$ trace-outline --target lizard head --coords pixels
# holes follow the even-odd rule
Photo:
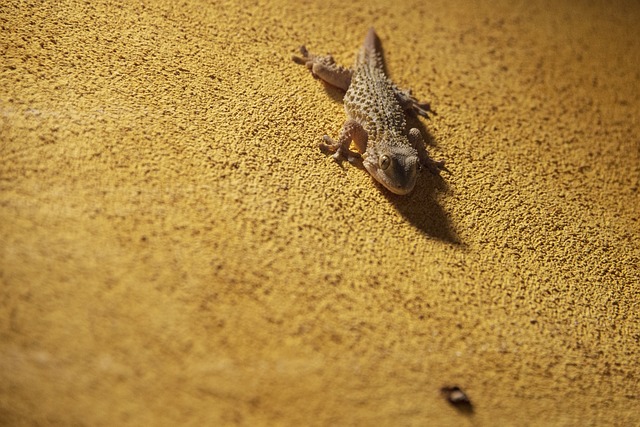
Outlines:
[[[415,185],[418,173],[419,160],[416,150],[407,144],[387,146],[383,150],[379,150],[375,153],[368,153],[364,158],[363,164],[370,174],[387,189],[396,194],[403,195],[407,194],[412,191]]]

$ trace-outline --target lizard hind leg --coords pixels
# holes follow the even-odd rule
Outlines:
[[[333,157],[337,162],[345,158],[351,163],[361,158],[360,154],[350,150],[351,141],[355,142],[358,151],[365,153],[368,140],[368,135],[365,129],[355,120],[349,119],[344,124],[339,137],[337,141],[335,141],[327,135],[323,136],[323,141],[320,145],[320,149],[326,152],[334,153]]]
[[[417,115],[427,118],[429,113],[434,115],[436,114],[431,108],[429,103],[420,102],[412,95],[412,91],[409,89],[405,90],[401,89],[394,85],[394,92],[398,100],[402,107],[406,111],[410,111]]]
[[[304,45],[300,49],[301,57],[293,55],[292,60],[301,65],[305,65],[311,72],[314,77],[322,80],[331,85],[346,91],[351,83],[352,70],[336,64],[334,58],[330,55],[321,56],[310,53]]]

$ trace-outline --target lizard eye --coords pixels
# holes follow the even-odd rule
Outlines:
[[[388,169],[391,163],[391,159],[386,155],[382,155],[380,158],[379,163],[380,168],[383,170],[384,170]]]

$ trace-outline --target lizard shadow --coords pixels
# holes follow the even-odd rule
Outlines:
[[[458,245],[463,245],[446,213],[437,201],[436,194],[440,192],[451,195],[451,190],[447,183],[446,178],[451,176],[451,172],[445,166],[445,170],[439,175],[433,174],[426,170],[422,171],[418,178],[415,188],[412,193],[406,196],[399,196],[386,191],[385,195],[393,203],[397,210],[417,228],[424,233],[450,243]],[[436,140],[423,123],[414,114],[407,114],[407,129],[417,128],[422,135],[426,147],[437,145]],[[435,115],[434,111],[429,112]],[[438,158],[433,160],[442,160]]]
[[[412,225],[425,234],[455,245],[463,245],[446,213],[438,203],[436,197],[436,192],[452,193],[443,175],[435,175],[424,169],[419,176],[412,194],[401,196],[385,191],[385,195],[396,208]],[[435,138],[416,114],[406,113],[407,131],[412,128],[417,128],[421,133],[425,147],[437,145]],[[438,114],[429,107],[428,112],[431,116]],[[445,168],[445,176],[451,176],[450,172]],[[425,120],[431,120],[428,115]],[[433,160],[441,160],[437,158]]]
[[[404,218],[423,234],[454,245],[464,245],[454,229],[449,217],[437,200],[436,194],[439,192],[450,193],[449,187],[443,178],[432,174],[424,170],[419,177],[413,192],[407,195],[397,195],[388,191],[378,184],[380,190],[389,201]]]

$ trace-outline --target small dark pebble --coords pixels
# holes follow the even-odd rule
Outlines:
[[[465,412],[473,412],[473,407],[471,402],[467,395],[457,386],[445,386],[441,388],[441,392],[446,399],[454,406],[458,409]]]

